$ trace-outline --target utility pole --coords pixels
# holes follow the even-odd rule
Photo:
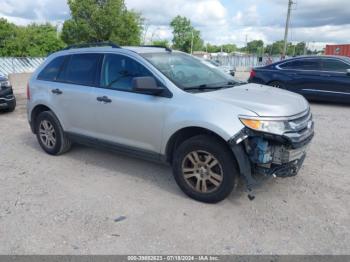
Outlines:
[[[308,43],[309,42],[305,42],[304,51],[304,55],[307,55]]]
[[[283,57],[285,57],[287,52],[288,38],[288,34],[290,22],[291,12],[292,7],[293,3],[293,0],[288,0],[288,10],[286,24],[285,31],[284,42]]]
[[[194,40],[194,33],[192,28],[191,33],[191,56],[193,54],[193,50]]]

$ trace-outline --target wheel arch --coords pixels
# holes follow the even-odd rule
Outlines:
[[[30,123],[31,129],[34,134],[36,133],[35,128],[35,123],[36,119],[39,115],[41,113],[47,111],[52,111],[50,112],[54,113],[52,109],[49,107],[43,104],[39,104],[35,106],[31,112],[30,117]]]
[[[217,133],[205,128],[196,126],[192,126],[188,127],[185,127],[178,130],[173,134],[167,142],[165,149],[165,154],[166,160],[168,163],[172,163],[175,150],[177,149],[179,145],[192,137],[199,135],[204,135],[204,134],[213,136],[219,139],[229,146],[227,142],[223,137],[218,134]]]

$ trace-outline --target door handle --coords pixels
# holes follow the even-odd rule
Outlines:
[[[113,101],[106,96],[102,96],[104,97],[97,97],[97,101],[106,103],[110,103]]]
[[[320,74],[319,76],[327,77],[331,77],[331,75],[329,74]]]
[[[58,95],[60,95],[64,93],[59,89],[54,89],[50,91],[53,92],[51,93]]]

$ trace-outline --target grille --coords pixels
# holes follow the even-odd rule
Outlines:
[[[312,116],[311,111],[308,111],[305,115],[299,118],[294,119],[289,121],[289,125],[292,130],[296,132],[302,132],[306,130],[307,129],[311,128],[310,124],[312,124]]]

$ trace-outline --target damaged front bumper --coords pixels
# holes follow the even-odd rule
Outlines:
[[[314,125],[310,111],[301,118],[291,120],[297,124],[294,132],[289,132],[282,135],[277,135],[255,131],[246,127],[238,134],[231,139],[229,143],[236,158],[240,169],[241,176],[246,180],[246,184],[249,190],[254,186],[259,184],[253,177],[254,174],[260,174],[269,177],[287,177],[296,176],[301,168],[306,156],[308,147],[314,136]]]

